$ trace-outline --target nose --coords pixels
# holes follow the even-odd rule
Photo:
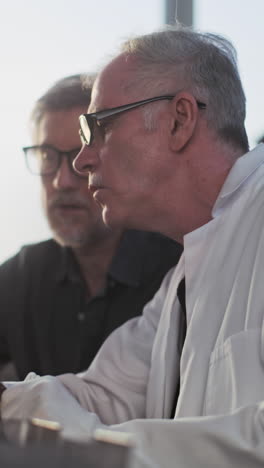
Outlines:
[[[61,163],[61,164],[56,173],[53,179],[53,187],[58,190],[73,190],[79,187],[79,179],[69,167],[69,164],[66,158],[67,157],[63,157]]]
[[[91,173],[95,170],[94,169],[96,162],[96,154],[94,150],[91,147],[84,144],[74,160],[73,163],[74,170],[78,173],[82,175],[86,174]]]

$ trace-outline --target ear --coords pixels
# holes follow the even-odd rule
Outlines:
[[[182,150],[188,143],[192,137],[194,133],[196,126],[199,112],[196,100],[190,93],[184,92],[179,92],[171,102],[171,132],[170,130],[171,140],[170,145],[172,150],[178,152]]]

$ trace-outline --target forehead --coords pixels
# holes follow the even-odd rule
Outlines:
[[[68,146],[73,147],[73,143],[79,145],[79,136],[78,132],[79,128],[79,122],[78,118],[81,113],[85,112],[85,106],[78,106],[74,108],[56,111],[46,111],[39,123],[35,128],[33,132],[33,137],[34,143],[39,144],[47,143],[62,146],[66,150]]]
[[[132,94],[127,89],[127,84],[132,81],[136,71],[136,61],[134,57],[121,54],[107,65],[98,76],[93,87],[91,99],[91,103],[89,107],[89,112],[94,112],[106,108],[115,107],[129,102],[130,94],[132,99]]]

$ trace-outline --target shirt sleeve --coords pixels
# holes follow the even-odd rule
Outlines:
[[[264,468],[264,399],[223,415],[180,418],[174,420],[156,419],[146,419],[146,394],[153,343],[160,318],[160,314],[171,272],[169,273],[160,290],[149,304],[145,307],[143,316],[132,320],[114,332],[107,340],[90,368],[85,372],[76,376],[67,374],[57,377],[33,377],[19,384],[13,383],[2,394],[2,408],[3,418],[14,417],[41,417],[45,419],[53,419],[63,424],[65,437],[73,437],[83,440],[87,439],[93,431],[99,428],[132,433],[136,439],[133,468],[143,468],[145,461],[149,467],[176,468],[211,468],[212,466],[230,468]]]
[[[103,423],[108,424],[119,423],[130,419],[146,417],[146,402],[147,388],[152,355],[152,349],[164,302],[173,271],[172,269],[166,276],[159,290],[154,297],[144,308],[143,315],[130,320],[112,333],[104,343],[88,370],[76,376],[71,374],[65,374],[58,377],[65,386],[77,399],[81,406],[97,414]]]
[[[8,320],[9,314],[13,314],[14,291],[18,295],[17,286],[17,279],[19,264],[19,254],[17,254],[0,265],[0,366],[6,362],[10,360],[11,357],[7,338]]]
[[[138,317],[131,320],[113,332],[105,342],[94,361],[87,371],[79,375],[66,374],[56,377],[46,376],[40,377],[33,373],[28,374],[24,382],[7,382],[8,389],[3,393],[2,412],[3,418],[19,418],[38,417],[46,419],[55,419],[63,425],[66,430],[73,426],[73,416],[77,403],[84,417],[83,409],[86,410],[86,424],[89,412],[95,414],[100,422],[107,425],[118,424],[131,419],[146,417],[146,409],[147,389],[152,353],[152,349],[167,289],[172,274],[172,270],[166,277],[160,289],[156,294],[151,302],[145,306],[143,316]],[[73,398],[67,403],[67,412],[61,394],[66,398],[65,391]],[[71,412],[71,402],[75,409]],[[78,433],[78,425],[75,428]]]

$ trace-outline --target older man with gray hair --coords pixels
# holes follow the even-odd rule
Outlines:
[[[112,227],[139,228],[157,230],[184,244],[184,253],[177,267],[167,275],[154,299],[145,307],[143,316],[132,320],[111,335],[101,349],[90,368],[83,374],[40,378],[31,374],[26,381],[3,391],[2,402],[3,418],[36,416],[56,419],[63,424],[65,437],[86,437],[96,429],[102,428],[134,433],[137,443],[134,462],[137,466],[203,468],[219,467],[260,468],[264,462],[264,296],[263,279],[264,251],[264,155],[263,144],[249,152],[244,124],[245,114],[245,98],[236,64],[234,49],[228,41],[219,36],[177,27],[130,40],[123,47],[121,53],[104,68],[95,82],[88,114],[83,114],[80,119],[83,147],[75,162],[75,169],[81,173],[89,172],[89,186],[94,198],[101,206],[105,223]]]

